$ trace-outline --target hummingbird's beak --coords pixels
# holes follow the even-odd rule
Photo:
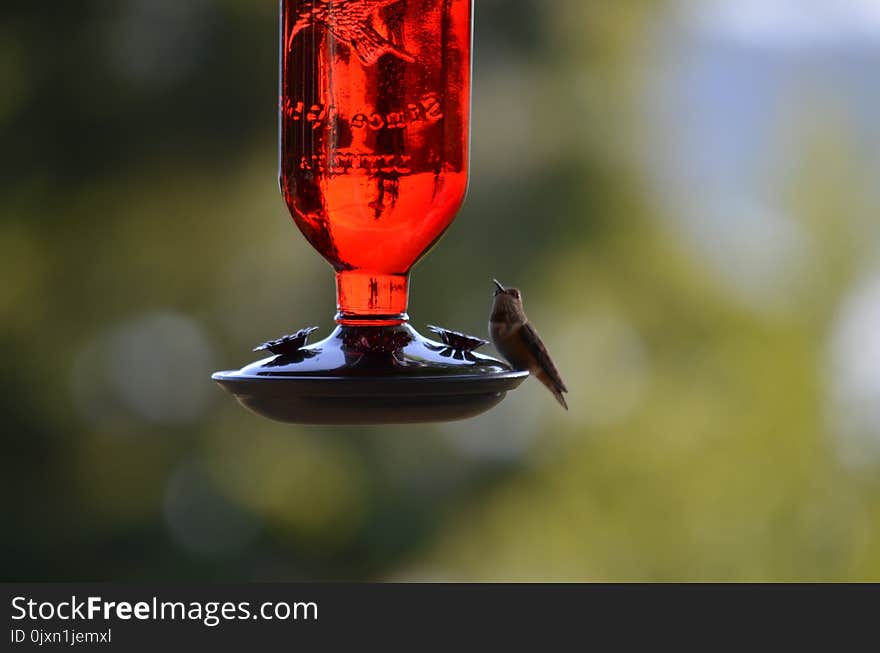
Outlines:
[[[499,280],[493,279],[493,281],[497,289],[495,293],[495,296],[499,295],[498,294],[506,292],[506,291],[505,287],[498,281]]]

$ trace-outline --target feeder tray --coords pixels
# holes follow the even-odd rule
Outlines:
[[[390,424],[452,421],[476,416],[492,408],[503,400],[507,392],[516,388],[528,377],[528,372],[513,370],[503,362],[475,352],[485,341],[457,332],[431,327],[442,341],[436,342],[423,337],[406,323],[393,327],[358,327],[340,326],[326,339],[313,345],[305,344],[314,327],[263,345],[256,350],[271,352],[272,356],[235,371],[214,373],[213,379],[253,412],[278,421],[307,424]]]

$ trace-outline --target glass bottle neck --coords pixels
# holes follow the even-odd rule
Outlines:
[[[402,324],[408,321],[407,309],[409,289],[409,274],[388,274],[358,270],[338,272],[336,276],[337,290],[337,308],[336,323],[346,326],[392,326]]]

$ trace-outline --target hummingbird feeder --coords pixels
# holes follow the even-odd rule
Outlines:
[[[336,328],[325,340],[309,345],[313,327],[256,348],[271,355],[236,372],[217,372],[212,378],[255,413],[280,421],[317,424],[365,424],[445,421],[475,416],[496,405],[529,375],[476,351],[484,340],[432,326],[440,341],[424,338],[410,325],[407,311],[410,268],[439,240],[456,216],[467,189],[470,123],[472,0],[281,0],[280,151],[280,185],[285,202],[304,237],[336,270],[337,304]]]

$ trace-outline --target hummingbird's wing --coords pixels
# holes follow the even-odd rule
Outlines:
[[[562,394],[568,391],[546,347],[537,332],[531,324],[527,322],[521,326],[521,338],[540,367],[535,376],[550,389],[562,405],[566,408],[568,407]]]
[[[299,32],[317,23],[326,23],[329,9],[329,3],[325,1],[315,3],[315,5],[303,7],[298,14],[297,19],[291,32],[287,44],[288,50],[292,49],[294,39]]]
[[[382,8],[401,1],[399,0],[318,0],[313,4],[308,6],[301,11],[291,32],[288,42],[288,49],[292,48],[294,38],[303,29],[318,24],[325,26],[337,39],[353,48],[363,63],[367,65],[374,65],[384,54],[391,54],[403,60],[412,63],[416,58],[378,33],[372,25],[373,17]]]

